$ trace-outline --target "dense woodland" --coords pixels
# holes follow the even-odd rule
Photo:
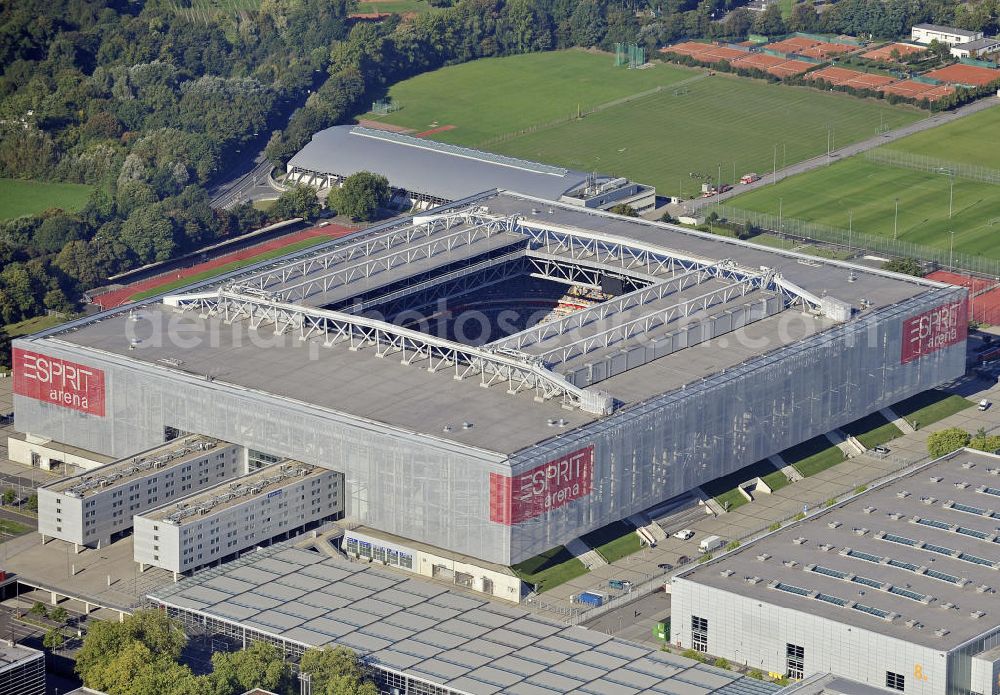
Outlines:
[[[0,177],[77,182],[96,186],[87,207],[74,215],[57,210],[0,224],[0,324],[75,306],[84,290],[100,285],[109,274],[171,257],[217,238],[249,230],[264,222],[264,215],[247,206],[229,212],[212,210],[205,187],[227,175],[225,164],[268,139],[266,153],[275,164],[282,164],[321,128],[351,120],[396,81],[449,64],[487,57],[578,46],[611,47],[615,41],[642,41],[651,50],[684,37],[744,37],[750,30],[773,35],[794,29],[892,37],[904,34],[912,23],[926,21],[996,31],[998,0],[981,0],[959,5],[953,0],[842,0],[820,16],[809,1],[796,6],[787,24],[775,9],[756,16],[737,6],[744,0],[653,0],[652,6],[633,0],[460,0],[453,6],[409,20],[352,23],[350,0],[262,0],[260,11],[213,15],[193,23],[164,0],[6,0],[0,14]],[[285,201],[277,214],[296,214],[295,201]]]

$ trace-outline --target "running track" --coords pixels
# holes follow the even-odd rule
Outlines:
[[[358,230],[338,225],[329,225],[322,227],[316,227],[293,234],[274,239],[185,268],[179,269],[104,293],[94,298],[94,302],[106,310],[123,305],[134,295],[175,281],[182,278],[193,276],[236,261],[251,259],[262,254],[311,238],[326,237],[330,239],[337,238]]]

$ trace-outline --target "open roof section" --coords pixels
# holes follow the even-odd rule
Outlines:
[[[1000,587],[1000,511],[1000,463],[1000,456],[969,450],[961,450],[923,466],[798,523],[789,526],[681,575],[681,579],[818,615],[945,651],[995,628],[1000,617],[996,595]]]

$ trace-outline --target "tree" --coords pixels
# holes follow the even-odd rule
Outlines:
[[[607,27],[599,4],[594,0],[582,0],[577,3],[569,21],[573,43],[580,46],[589,47],[599,45],[604,38]]]
[[[938,458],[970,444],[971,435],[967,432],[957,427],[951,427],[932,434],[928,437],[927,444],[928,452],[932,457]]]
[[[212,655],[213,670],[211,677],[221,691],[227,685],[230,693],[245,692],[258,688],[276,692],[285,690],[290,678],[290,667],[283,659],[280,651],[274,645],[264,642],[254,642],[246,649],[232,653],[218,652]]]
[[[359,172],[346,178],[341,187],[335,194],[335,206],[338,213],[346,215],[356,220],[369,221],[375,218],[379,207],[383,207],[388,204],[391,194],[388,181],[384,176],[367,172]]]
[[[59,650],[64,643],[64,637],[60,628],[52,628],[43,635],[43,646],[51,651]]]
[[[44,618],[48,617],[48,612],[47,608],[44,603],[40,601],[36,601],[29,610],[29,614],[37,617]]]
[[[924,270],[917,260],[910,258],[899,258],[890,260],[882,264],[882,269],[889,271],[920,277],[924,276]]]
[[[136,612],[119,623],[100,621],[91,624],[76,660],[76,670],[88,686],[100,690],[104,689],[88,681],[91,671],[105,666],[132,644],[138,643],[146,648],[148,652],[161,656],[169,660],[177,660],[187,639],[180,624],[159,611],[153,610],[143,610]]]
[[[353,651],[343,647],[329,648],[308,649],[303,655],[300,662],[300,671],[310,674],[313,691],[317,695],[377,695],[378,689],[366,674],[361,661]]]
[[[782,17],[779,3],[773,2],[767,6],[764,12],[759,14],[755,20],[754,25],[755,31],[766,36],[777,36],[786,33],[786,29],[784,21]]]
[[[59,607],[54,608],[50,614],[49,617],[53,620],[60,623],[64,623],[68,617],[68,611],[61,606],[57,606]]]
[[[622,203],[612,206],[609,210],[610,212],[621,215],[631,217],[638,217],[638,212],[634,208],[626,204]]]
[[[295,217],[300,217],[308,219],[315,219],[319,215],[321,208],[315,189],[305,185],[299,185],[293,187],[281,195],[268,212],[271,219],[278,220],[289,219]]]
[[[14,489],[8,487],[3,493],[2,499],[5,505],[9,505],[13,503],[16,498],[16,493]]]
[[[30,511],[37,512],[38,510],[38,498],[37,494],[33,494],[28,497],[27,507]]]

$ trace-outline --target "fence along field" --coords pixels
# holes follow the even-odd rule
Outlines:
[[[802,87],[792,87],[657,63],[641,71],[613,67],[613,55],[577,50],[481,60],[428,73],[396,85],[389,92],[401,110],[377,120],[422,132],[449,124],[455,128],[430,135],[435,139],[582,170],[626,176],[656,186],[660,195],[696,195],[703,181],[730,183],[749,171],[768,172],[775,163],[779,167],[824,153],[830,141],[835,147],[873,136],[881,128],[895,128],[926,116],[915,109]]]

